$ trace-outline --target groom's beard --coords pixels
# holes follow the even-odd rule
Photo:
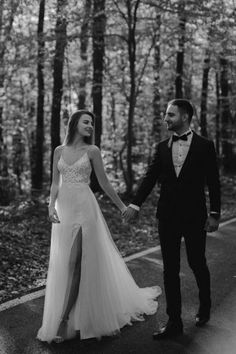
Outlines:
[[[171,124],[166,124],[167,130],[173,132],[177,131],[176,130],[176,128]]]
[[[170,124],[166,123],[167,130],[171,132],[175,132],[180,131],[183,129],[183,125],[182,124],[168,123]]]

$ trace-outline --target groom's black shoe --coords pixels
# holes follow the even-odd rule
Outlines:
[[[205,325],[210,319],[210,314],[209,312],[205,313],[199,313],[201,312],[197,313],[196,317],[195,318],[195,324],[197,327],[201,327]]]
[[[154,332],[153,337],[154,340],[159,340],[172,338],[177,336],[183,334],[183,325],[181,320],[177,321],[173,321],[169,320],[166,325],[167,326],[162,327],[158,332]]]

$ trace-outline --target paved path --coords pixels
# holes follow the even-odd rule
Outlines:
[[[212,275],[212,286],[213,304],[211,321],[206,327],[199,329],[194,326],[194,317],[198,304],[196,284],[186,261],[185,249],[183,243],[182,252],[181,277],[182,283],[183,307],[184,335],[178,339],[158,342],[152,340],[152,333],[155,328],[166,321],[164,295],[160,296],[158,314],[149,317],[143,322],[136,323],[132,326],[123,328],[120,337],[104,339],[99,342],[93,339],[79,342],[78,338],[58,345],[54,344],[50,345],[40,342],[35,339],[38,328],[40,327],[43,307],[43,298],[42,291],[23,298],[15,302],[10,302],[0,306],[0,354],[75,354],[79,353],[86,354],[170,354],[236,354],[236,220],[222,224],[218,232],[208,236],[207,244],[207,255],[209,267]],[[162,273],[162,261],[159,246],[126,258],[128,266],[137,282],[141,286],[149,286],[157,284],[163,288]]]

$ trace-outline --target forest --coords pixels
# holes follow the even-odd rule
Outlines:
[[[85,108],[95,112],[95,144],[101,148],[107,175],[117,191],[127,199],[131,198],[157,143],[168,136],[163,117],[168,101],[174,98],[189,98],[192,102],[196,111],[191,127],[199,134],[213,140],[216,148],[225,198],[225,214],[230,209],[230,215],[235,213],[235,205],[232,199],[236,194],[236,182],[234,176],[236,169],[236,4],[234,0],[73,0],[0,0],[0,212],[2,231],[10,233],[9,221],[16,217],[12,227],[20,232],[22,226],[22,236],[28,226],[19,225],[23,217],[22,210],[28,210],[24,217],[33,218],[28,209],[42,201],[44,207],[39,224],[45,225],[46,206],[50,185],[53,150],[63,142],[68,118],[75,110]],[[13,247],[9,245],[3,264],[8,269]],[[92,182],[95,191],[99,189],[93,177]],[[43,230],[38,228],[38,235]]]
[[[1,0],[0,15],[1,45],[0,50],[1,69],[0,80],[0,192],[2,205],[6,205],[19,195],[40,192],[50,184],[50,162],[54,148],[62,143],[68,118],[73,111],[85,107],[92,110],[96,117],[95,144],[102,149],[108,173],[121,192],[132,196],[135,184],[150,158],[154,146],[168,134],[161,120],[169,99],[184,97],[191,99],[197,111],[192,127],[202,135],[214,140],[223,174],[235,172],[236,166],[235,149],[236,119],[235,114],[236,74],[235,51],[236,42],[235,5],[233,0],[192,1],[176,0],[101,0],[53,1]]]

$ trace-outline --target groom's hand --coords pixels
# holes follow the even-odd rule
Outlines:
[[[133,208],[129,206],[128,206],[124,214],[123,215],[125,222],[129,222],[130,221],[138,216],[139,212]]]
[[[205,226],[205,230],[210,233],[218,230],[219,224],[219,220],[218,220],[211,216],[210,215],[207,219]]]

